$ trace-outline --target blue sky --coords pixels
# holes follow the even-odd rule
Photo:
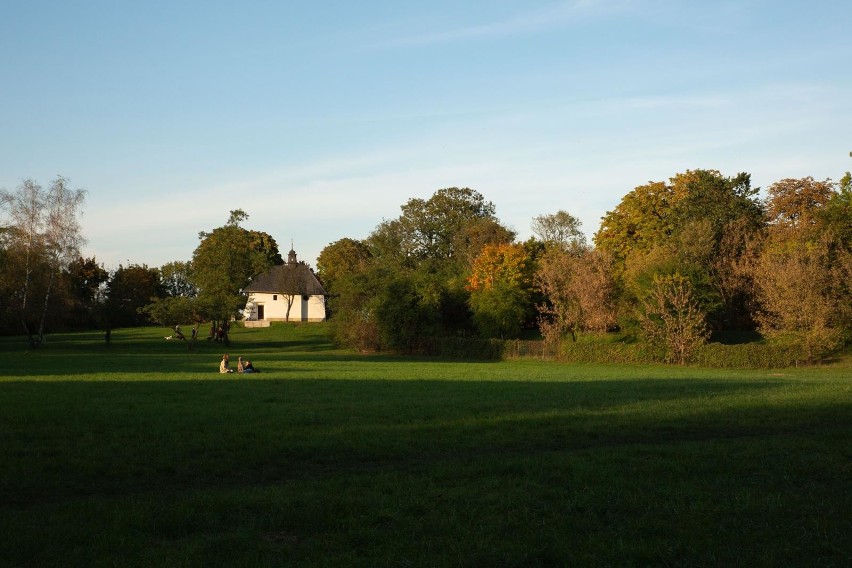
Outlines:
[[[270,232],[285,253],[292,239],[301,259],[313,264],[324,245],[344,237],[364,238],[383,220],[398,217],[402,203],[448,186],[473,187],[496,205],[498,217],[526,239],[533,216],[565,209],[581,219],[589,236],[597,230],[601,217],[635,186],[695,168],[716,169],[729,176],[745,170],[760,188],[787,177],[838,178],[852,166],[851,5],[846,1],[687,1],[657,0],[491,1],[162,2],[0,1],[0,187],[13,190],[27,177],[46,185],[60,173],[88,192],[83,225],[88,242],[84,252],[113,268],[127,262],[159,266],[168,261],[190,259],[201,232],[224,224],[231,209],[242,208],[251,215],[245,227]]]

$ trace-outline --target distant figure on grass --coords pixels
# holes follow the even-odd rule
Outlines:
[[[174,337],[181,340],[185,340],[185,337],[182,332],[181,329],[180,325],[175,325],[174,332]]]
[[[232,373],[233,371],[229,366],[229,358],[228,354],[224,354],[222,359],[220,363],[220,373],[224,374],[228,373]]]
[[[224,328],[221,324],[218,328],[214,325],[216,324],[211,324],[210,333],[206,340],[212,340],[217,342],[221,342],[225,340],[226,333],[230,328],[229,324],[225,323]]]
[[[251,361],[247,360],[243,361],[242,356],[238,357],[238,362],[237,371],[240,373],[255,373],[260,372],[254,368]]]

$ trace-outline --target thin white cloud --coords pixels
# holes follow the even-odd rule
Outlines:
[[[468,40],[531,34],[552,29],[560,28],[573,23],[582,18],[613,6],[613,3],[607,0],[568,0],[551,4],[541,8],[515,14],[505,19],[401,37],[387,41],[387,45],[402,46],[411,46],[447,43]]]
[[[723,96],[649,96],[647,97],[627,97],[614,103],[618,106],[622,106],[631,109],[662,109],[691,108],[697,109],[702,108],[718,109],[730,105],[732,101],[728,98]]]

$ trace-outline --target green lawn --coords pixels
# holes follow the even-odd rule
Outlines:
[[[118,330],[107,347],[98,333],[52,336],[41,350],[28,352],[19,338],[0,341],[0,566],[551,566],[555,565],[846,566],[852,563],[852,367],[848,361],[815,368],[737,371],[658,366],[567,365],[535,360],[478,363],[359,355],[330,346],[323,325],[281,325],[266,329],[234,329],[230,356],[249,356],[262,372],[257,375],[218,374],[222,347],[202,340],[191,353],[183,343],[162,340],[167,329]]]

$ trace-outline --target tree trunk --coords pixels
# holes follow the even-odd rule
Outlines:
[[[54,280],[55,274],[52,270],[51,272],[45,296],[38,332],[37,341],[39,346],[43,343],[44,337],[44,326],[53,282]]]
[[[295,299],[293,295],[287,295],[286,298],[287,308],[285,316],[285,321],[289,323],[289,317],[291,309]]]
[[[28,245],[25,264],[25,275],[22,293],[21,314],[21,324],[31,346],[35,346],[29,326],[27,323],[27,318],[26,311],[28,299],[29,285],[31,271],[29,262],[30,258],[29,251],[29,243]]]

